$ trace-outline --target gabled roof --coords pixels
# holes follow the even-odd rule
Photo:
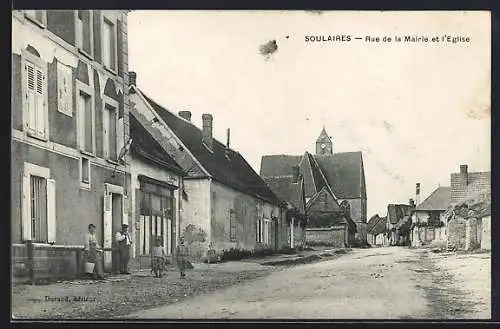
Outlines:
[[[331,155],[315,155],[314,157],[318,163],[326,177],[333,191],[337,197],[342,199],[357,198],[363,197],[362,184],[363,177],[362,174],[362,152],[344,152]]]
[[[260,172],[262,177],[278,177],[288,175],[292,175],[292,167],[300,164],[300,170],[305,179],[306,189],[306,194],[309,198],[323,188],[324,177],[335,196],[340,199],[348,199],[365,197],[366,193],[362,188],[364,184],[362,157],[362,152],[349,152],[337,153],[330,155],[310,155],[307,151],[303,156],[285,155],[271,155],[263,156],[261,162],[261,170]]]
[[[370,219],[367,224],[367,232],[368,234],[377,235],[386,231],[386,223],[387,217],[379,217],[378,215],[374,215]]]
[[[401,220],[407,215],[409,214],[409,211],[411,207],[409,205],[401,204],[389,204],[388,206],[387,217],[387,221],[391,224],[396,224]]]
[[[166,168],[184,176],[185,173],[176,161],[171,157],[168,154],[139,121],[138,121],[131,112],[129,118],[130,124],[130,132],[132,140],[131,151],[138,156],[144,159]]]
[[[201,165],[210,175],[215,180],[223,184],[245,193],[273,203],[278,203],[279,200],[269,187],[238,152],[228,148],[214,138],[212,150],[207,149],[202,142],[202,131],[189,121],[183,119],[172,113],[154,101],[139,90],[152,108],[161,118],[189,150]],[[195,175],[191,178],[197,178]]]
[[[285,201],[289,203],[296,209],[301,213],[305,214],[305,202],[303,192],[302,184],[302,180],[300,180],[296,183],[293,183],[293,177],[278,177],[276,178],[270,178],[264,179],[271,189],[280,199]]]
[[[449,207],[451,200],[451,187],[439,187],[434,191],[422,202],[416,206],[416,210],[445,210]]]

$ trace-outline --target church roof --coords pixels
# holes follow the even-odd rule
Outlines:
[[[331,138],[329,137],[327,132],[326,131],[325,127],[323,127],[323,128],[318,138],[317,137],[317,142],[321,142],[326,141],[331,142]]]
[[[303,156],[287,155],[267,155],[262,157],[260,173],[262,177],[270,177],[291,176],[293,173],[293,166],[300,165],[300,171],[304,178],[306,187],[305,186],[306,197],[311,197],[327,185],[336,198],[343,199],[362,198],[366,197],[366,191],[364,181],[362,154],[361,152],[348,152],[336,153],[329,155],[313,155],[307,152]]]

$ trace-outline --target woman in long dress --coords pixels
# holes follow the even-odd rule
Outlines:
[[[89,263],[94,263],[94,271],[93,275],[94,279],[104,279],[103,267],[102,260],[102,250],[99,245],[97,239],[95,232],[96,228],[94,224],[88,224],[88,232],[85,236],[84,247],[85,245],[85,261]]]

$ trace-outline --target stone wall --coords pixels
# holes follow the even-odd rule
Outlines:
[[[447,241],[452,244],[458,249],[465,250],[466,230],[466,219],[459,217],[455,217],[448,222],[448,227],[447,231],[448,231]]]
[[[341,248],[345,247],[346,235],[346,231],[347,231],[345,226],[336,226],[338,227],[326,228],[306,228],[306,244],[311,245],[317,245],[324,244],[330,246]]]

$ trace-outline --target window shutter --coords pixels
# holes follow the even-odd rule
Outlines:
[[[109,114],[109,110],[104,105],[103,116],[103,141],[104,139],[103,146],[103,153],[105,158],[109,158],[109,119],[110,121]]]
[[[129,210],[128,197],[125,195],[123,195],[122,204],[123,211],[122,222],[124,224],[129,224],[128,221]]]
[[[56,211],[56,183],[54,179],[47,179],[47,235],[47,239],[49,243],[56,243],[56,220],[57,216]]]
[[[22,199],[21,203],[22,211],[22,225],[21,229],[22,233],[22,241],[31,240],[31,215],[29,209],[30,201],[31,203],[30,196],[30,177],[27,173],[22,176]]]
[[[112,194],[108,192],[106,187],[105,190],[103,200],[103,230],[102,234],[103,238],[103,248],[112,248],[112,242],[114,238],[114,233],[112,229],[112,221],[111,202],[111,198]],[[110,270],[112,266],[112,256],[111,251],[104,251],[104,266],[106,270]]]
[[[25,102],[26,106],[26,113],[27,117],[26,124],[28,131],[35,134],[36,128],[36,113],[35,109],[36,97],[36,71],[34,65],[26,61],[25,67],[26,85],[26,98]]]
[[[40,68],[36,68],[36,91],[35,95],[36,101],[35,99],[36,104],[35,108],[36,116],[36,133],[41,136],[45,136],[46,127],[45,122],[45,94],[46,90],[45,85],[45,73]]]

